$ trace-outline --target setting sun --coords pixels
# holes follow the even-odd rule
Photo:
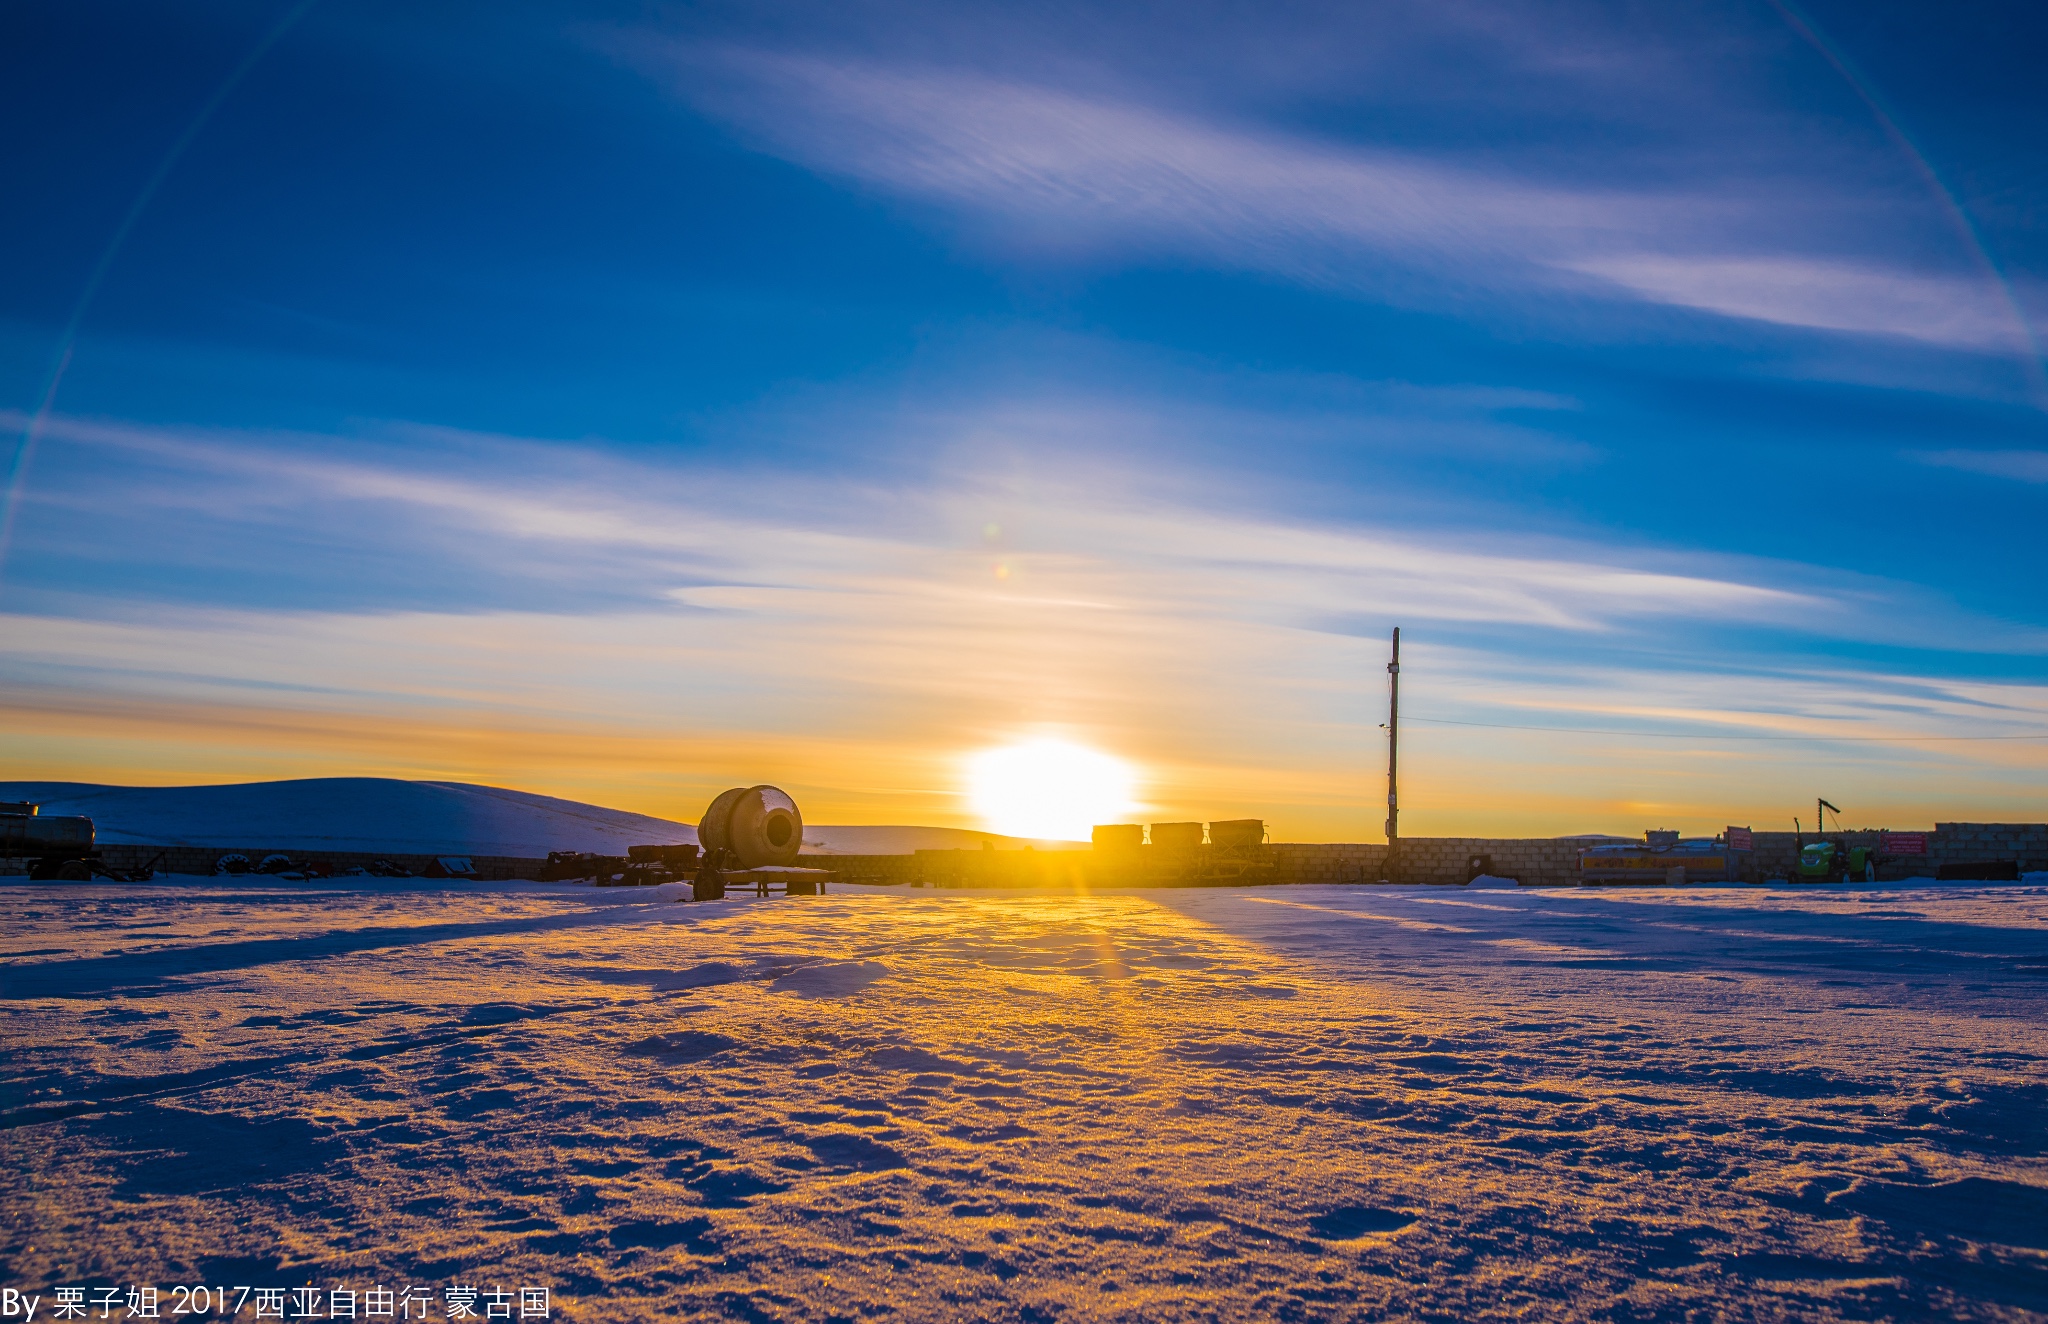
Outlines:
[[[971,803],[991,831],[1032,839],[1086,840],[1095,824],[1117,821],[1137,807],[1132,803],[1134,776],[1131,767],[1120,759],[1061,740],[1045,738],[982,752],[968,762],[968,784]]]

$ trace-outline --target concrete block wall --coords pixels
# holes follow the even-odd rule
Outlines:
[[[1402,883],[1462,884],[1473,876],[1469,865],[1475,857],[1485,857],[1490,873],[1536,885],[1559,885],[1576,882],[1579,841],[1572,839],[1427,838],[1403,837],[1393,869]],[[1381,844],[1276,844],[1266,848],[1279,867],[1277,881],[1292,883],[1377,883],[1389,877],[1388,848]]]
[[[1926,833],[1927,853],[1923,856],[1880,856],[1878,878],[1885,880],[1934,875],[1942,865],[2008,861],[2017,862],[2023,871],[2048,870],[2048,824],[1947,823],[1937,823],[1933,829],[1899,828],[1888,831]],[[1757,878],[1787,877],[1795,868],[1802,838],[1791,832],[1756,832],[1752,867]],[[1851,845],[1880,846],[1882,833],[1873,830],[1827,834]],[[1813,834],[1806,834],[1803,840],[1814,840]]]
[[[958,851],[918,851],[915,868],[888,870],[890,879],[936,886],[1068,888],[1165,884],[1156,858],[1144,853],[1131,863],[1092,852]],[[1492,872],[1537,884],[1576,881],[1577,843],[1474,838],[1414,839],[1402,841],[1400,872],[1405,882],[1464,883],[1471,875],[1466,866],[1474,855],[1490,857]],[[1377,883],[1387,877],[1387,846],[1372,843],[1280,844],[1263,847],[1262,859],[1273,868],[1247,874],[1239,885]],[[842,868],[840,860],[855,861],[853,871],[898,857],[819,857],[821,867]]]
[[[158,870],[182,874],[212,875],[219,859],[230,852],[244,854],[255,864],[274,851],[261,848],[225,846],[221,847],[159,846],[108,844],[99,849],[108,866],[133,869],[149,863],[162,851],[168,858],[157,865]],[[294,861],[320,860],[340,870],[356,866],[368,867],[380,860],[387,860],[418,874],[437,856],[429,854],[286,851]],[[537,878],[545,859],[470,855],[469,859],[482,879],[497,880]]]
[[[2011,860],[2017,861],[2023,870],[2048,870],[2048,824],[1948,823],[1937,823],[1935,833],[1929,844],[1929,859],[1938,865]]]
[[[800,856],[799,865],[832,870],[838,882],[864,884],[905,884],[919,881],[922,875],[922,865],[916,855],[807,855]]]
[[[844,882],[1064,889],[1158,882],[1156,873],[1125,867],[1092,851],[922,851],[909,855],[804,855],[803,864],[834,870]],[[1464,883],[1471,875],[1471,860],[1485,856],[1489,872],[1531,885],[1575,884],[1582,839],[1403,838],[1394,868],[1401,883]],[[1886,858],[1879,865],[1880,879],[1932,875],[1941,865],[2012,860],[2025,871],[2048,870],[2048,824],[1947,822],[1928,832],[1926,856]],[[1375,883],[1388,876],[1387,846],[1367,843],[1279,844],[1262,848],[1273,869],[1246,876],[1244,884]],[[164,851],[169,872],[210,875],[219,857],[234,850],[257,862],[270,852],[261,848],[107,845],[101,849],[108,865],[137,868]],[[1800,839],[1790,832],[1756,832],[1750,872],[1753,879],[1788,876],[1796,863]],[[339,868],[370,865],[381,857],[420,873],[434,856],[408,853],[288,852],[296,859],[321,859]],[[537,878],[546,861],[520,857],[470,856],[481,877],[492,880]],[[1876,832],[1839,834],[1850,842],[1878,845]],[[0,875],[25,873],[25,861],[0,861]]]
[[[1265,849],[1277,865],[1275,881],[1294,884],[1376,882],[1384,876],[1386,846],[1373,844],[1274,844]]]
[[[1797,862],[1800,839],[1794,833],[1757,831],[1753,834],[1755,846],[1751,861],[1751,869],[1757,879],[1789,876]]]
[[[1496,876],[1512,878],[1529,885],[1563,885],[1576,882],[1581,842],[1573,839],[1415,838],[1402,838],[1392,868],[1396,882],[1425,884],[1464,883],[1473,876],[1472,861],[1483,857],[1487,862],[1483,871]]]
[[[1570,885],[1577,882],[1579,854],[1588,841],[1579,838],[1531,839],[1409,837],[1402,839],[1394,869],[1403,883],[1462,883],[1471,876],[1470,863],[1476,856],[1489,858],[1489,872],[1531,885]],[[2048,824],[1940,823],[1933,829],[1893,829],[1927,832],[1926,856],[1880,858],[1880,879],[1932,876],[1941,865],[2013,860],[2025,871],[2048,871]],[[1374,882],[1387,876],[1386,846],[1358,844],[1300,845],[1280,844],[1267,848],[1280,864],[1281,882]],[[1791,875],[1804,837],[1788,832],[1757,832],[1749,870],[1753,880]],[[1880,832],[1837,833],[1850,844],[1880,845]]]
[[[1575,883],[1581,840],[1412,838],[1402,841],[1399,871],[1405,882],[1463,882],[1465,865],[1472,855],[1491,855],[1493,873],[1537,886]],[[1878,877],[1887,880],[1934,875],[1941,865],[2013,860],[2024,870],[2048,870],[2048,824],[1938,823],[1934,829],[1902,828],[1889,831],[1927,833],[1927,855],[1880,857]],[[1791,876],[1803,841],[1813,840],[1813,834],[1756,831],[1749,871],[1751,880]],[[1874,830],[1830,834],[1852,845],[1880,846],[1882,833]]]
[[[1105,863],[1094,851],[985,850],[921,850],[914,853],[910,870],[894,876],[897,880],[934,887],[1006,887],[1053,890],[1082,890],[1094,884]]]

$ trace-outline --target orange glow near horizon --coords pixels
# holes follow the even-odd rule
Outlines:
[[[1129,821],[1140,809],[1112,796],[1069,814],[1060,830],[1007,831],[976,796],[952,729],[885,734],[741,733],[628,725],[529,713],[483,723],[444,713],[437,722],[378,710],[332,711],[305,703],[124,702],[104,695],[64,702],[0,687],[0,780],[74,781],[137,785],[183,785],[329,776],[374,776],[471,782],[546,794],[690,823],[727,786],[770,781],[797,796],[808,822],[978,828],[1019,836],[1085,839],[1093,822]],[[1603,763],[1571,764],[1536,733],[1490,732],[1404,739],[1403,828],[1410,836],[1550,836],[1588,830],[1634,835],[1651,826],[1710,833],[1729,823],[1789,828],[1791,814],[1810,810],[1810,773],[1724,751],[1606,750]],[[1198,759],[1182,741],[1139,730],[1117,740],[1135,756],[1125,764],[1145,786],[1145,814],[1160,821],[1262,817],[1278,841],[1379,841],[1385,767],[1305,749],[1299,762]],[[1889,784],[1886,768],[1836,768],[1827,778],[1829,793],[1854,822],[1899,827],[1931,826],[1938,819],[2005,814],[2014,822],[2038,816],[2039,770],[2027,748],[1996,746],[1973,776],[1945,764],[1939,789]]]
[[[511,612],[483,615],[222,614],[98,622],[0,612],[0,660],[23,659],[0,683],[0,779],[172,786],[350,775],[462,781],[528,791],[690,823],[722,789],[767,782],[789,791],[813,824],[953,827],[1082,840],[1092,825],[1138,815],[1170,822],[1261,817],[1279,842],[1378,842],[1385,814],[1384,693],[1359,687],[1379,658],[1377,640],[1306,648],[1294,634],[1216,629],[1208,618],[1093,609],[1093,596],[1027,597],[985,590],[977,560],[972,594],[910,600],[888,621],[884,591],[774,598],[683,625],[664,612],[605,617],[601,649],[570,618]],[[1541,836],[1672,827],[1697,835],[1731,824],[1784,828],[1824,793],[1858,826],[1929,827],[1938,820],[2034,821],[2047,751],[2034,742],[1816,747],[1631,740],[1627,735],[1417,724],[1402,732],[1403,828],[1411,836]],[[1480,702],[1567,727],[1619,724],[1673,703],[1671,677],[1603,674],[1603,705],[1562,681],[1502,682],[1422,638],[1403,686],[1424,716]],[[1129,779],[1061,810],[1030,789],[977,796],[971,770],[977,747],[1014,748],[1064,736],[1080,754],[1112,750]],[[1958,685],[1939,711],[1879,731],[1958,730],[1978,711],[2048,716],[2048,686]],[[1789,700],[1817,713],[1856,713],[1864,701],[1821,678],[1791,684]],[[1741,710],[1742,692],[1694,680],[1676,720]],[[108,674],[106,658],[148,659],[149,669]]]

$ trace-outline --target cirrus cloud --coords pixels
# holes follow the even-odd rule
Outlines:
[[[1548,181],[1456,159],[1214,120],[1182,108],[973,72],[748,49],[666,45],[652,67],[696,107],[736,127],[754,146],[817,172],[942,211],[1017,252],[1142,261],[1174,256],[1407,303],[1441,300],[1446,290],[1478,288],[1637,301],[1810,330],[1886,336],[1973,352],[2032,352],[2017,308],[1981,277],[1787,249],[1770,212],[1850,212],[1860,200],[1775,197],[1771,188]]]

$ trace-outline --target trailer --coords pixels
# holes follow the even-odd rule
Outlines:
[[[715,798],[698,824],[698,843],[630,845],[624,857],[577,851],[552,851],[538,877],[542,881],[589,881],[600,887],[655,886],[668,883],[688,883],[693,901],[724,900],[728,884],[752,888],[757,895],[822,895],[832,875],[828,870],[797,867],[803,832],[801,813],[792,797],[772,785],[732,788]]]
[[[1677,831],[1647,831],[1642,842],[1620,842],[1589,847],[1580,853],[1579,876],[1583,884],[1663,885],[1708,882],[1736,882],[1748,879],[1752,852],[1731,847],[1725,836],[1685,839]]]

